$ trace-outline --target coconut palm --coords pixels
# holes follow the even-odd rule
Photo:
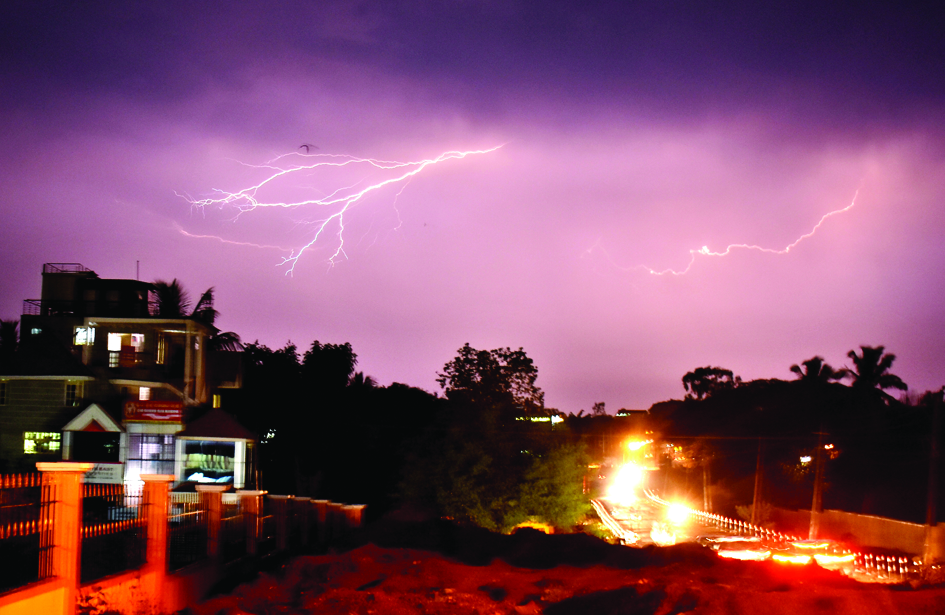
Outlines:
[[[234,332],[222,332],[216,329],[215,322],[220,313],[214,308],[214,287],[210,287],[201,295],[192,311],[188,314],[190,303],[189,294],[175,277],[170,283],[160,280],[154,281],[154,287],[156,298],[156,315],[165,318],[182,318],[189,317],[210,327],[214,332],[208,340],[209,347],[213,350],[238,351],[243,349],[240,337]]]
[[[819,383],[827,383],[831,381],[842,379],[848,375],[848,370],[842,369],[837,370],[825,362],[823,357],[815,356],[799,364],[795,364],[790,367],[790,371],[797,375],[797,379],[804,382]]]
[[[852,384],[854,388],[871,390],[878,388],[882,390],[893,388],[901,390],[907,390],[908,386],[896,375],[888,372],[896,358],[894,354],[885,352],[884,346],[871,347],[867,346],[860,346],[861,352],[858,356],[852,349],[847,355],[854,363],[854,370],[847,370],[848,374],[853,380]]]

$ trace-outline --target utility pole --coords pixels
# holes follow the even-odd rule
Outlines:
[[[822,512],[822,491],[823,465],[823,431],[818,432],[817,448],[815,455],[815,471],[813,497],[810,519],[809,540],[815,540],[819,537],[820,521],[820,516]]]
[[[709,465],[710,460],[707,456],[703,458],[702,464],[703,476],[703,510],[712,513],[712,499],[709,491],[710,475]]]
[[[760,525],[760,510],[762,503],[761,493],[762,491],[762,439],[758,438],[758,444],[753,502],[751,520],[751,524],[756,526]]]

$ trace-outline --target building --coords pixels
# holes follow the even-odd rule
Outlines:
[[[15,361],[0,373],[0,472],[30,470],[36,462],[56,459],[97,462],[92,479],[103,482],[136,481],[141,474],[173,474],[181,481],[183,445],[177,439],[189,422],[219,403],[223,390],[241,386],[238,354],[211,350],[210,343],[217,329],[194,317],[157,317],[153,284],[134,280],[101,278],[93,271],[77,263],[48,263],[43,266],[41,299],[26,299],[20,323],[20,340]],[[215,445],[214,458],[231,454],[232,460],[216,459],[215,481],[243,487],[252,459],[253,438],[243,430],[230,446]]]

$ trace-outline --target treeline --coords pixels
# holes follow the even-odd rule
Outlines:
[[[588,512],[588,503],[581,490],[586,461],[582,446],[564,427],[552,423],[540,389],[534,385],[538,370],[523,350],[498,349],[484,352],[465,345],[439,375],[445,398],[399,383],[381,387],[357,369],[357,357],[350,344],[323,344],[316,340],[302,355],[292,343],[276,351],[258,343],[245,345],[243,386],[226,405],[246,427],[261,435],[258,456],[258,486],[273,493],[287,493],[367,505],[372,518],[397,506],[419,507],[440,515],[502,532],[529,519],[569,530]]]
[[[743,382],[729,370],[709,366],[692,371],[682,378],[687,399],[657,403],[649,410],[654,431],[684,447],[683,459],[670,463],[665,460],[661,471],[666,484],[679,494],[701,504],[707,495],[716,510],[733,515],[736,504],[751,504],[760,443],[763,480],[763,499],[777,507],[810,508],[818,446],[824,462],[824,508],[884,516],[917,522],[925,522],[934,412],[944,402],[941,389],[915,397],[894,398],[882,389],[906,390],[905,382],[890,372],[895,358],[881,347],[864,346],[848,354],[854,366],[835,370],[819,356],[790,367],[796,380],[763,379]]]

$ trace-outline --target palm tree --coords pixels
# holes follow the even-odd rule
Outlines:
[[[909,387],[896,375],[888,372],[896,358],[894,354],[885,352],[884,346],[871,347],[867,346],[860,346],[862,352],[858,355],[852,349],[847,356],[853,361],[855,368],[847,371],[847,375],[853,378],[852,386],[862,390],[872,390],[878,388],[882,390],[893,388],[906,391]]]
[[[796,374],[799,380],[804,382],[819,383],[825,384],[833,380],[840,380],[848,375],[848,370],[844,369],[836,370],[824,361],[823,357],[815,356],[799,364],[795,364],[790,367],[790,371]]]
[[[214,307],[214,287],[210,287],[201,295],[189,317],[210,327],[214,332],[207,341],[211,350],[232,351],[238,351],[244,349],[240,337],[234,332],[222,332],[217,330],[214,323],[219,313]],[[155,281],[154,286],[157,302],[156,315],[165,318],[187,318],[190,305],[189,294],[175,277],[170,283],[160,280]]]
[[[189,295],[178,280],[175,278],[169,283],[160,279],[154,282],[154,289],[156,297],[156,315],[163,318],[180,318],[185,317],[190,305]]]

